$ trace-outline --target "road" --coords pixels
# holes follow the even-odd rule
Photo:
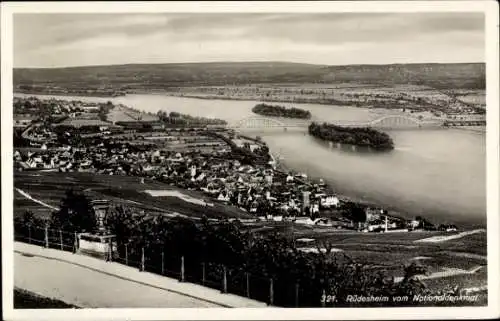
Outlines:
[[[466,236],[475,234],[480,233],[486,233],[486,229],[476,229],[474,230],[461,232],[461,233],[449,235],[445,235],[435,236],[423,239],[417,240],[414,242],[422,242],[437,243],[462,238]]]
[[[230,307],[267,307],[265,303],[229,294],[223,294],[216,290],[189,283],[181,283],[176,280],[144,272],[140,272],[136,269],[116,263],[105,262],[101,260],[71,253],[16,242],[14,258],[14,285],[19,288],[27,290],[46,297],[53,298],[84,308],[177,308]]]
[[[44,202],[34,198],[30,195],[24,191],[18,188],[16,188],[16,191],[26,198],[35,202],[41,205],[50,209],[58,211],[60,209],[56,207],[54,207]]]
[[[428,275],[422,275],[416,277],[421,280],[425,280],[429,279],[442,278],[450,277],[460,275],[473,274],[486,267],[482,266],[475,266],[475,267],[468,270],[461,269],[455,268],[444,268],[440,271],[435,272]],[[395,280],[397,282],[401,282],[403,279],[403,277],[396,277]]]

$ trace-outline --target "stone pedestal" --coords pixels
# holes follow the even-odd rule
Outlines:
[[[112,260],[118,257],[117,246],[116,247],[115,235],[104,234],[81,233],[77,235],[78,239],[78,248],[77,253],[91,256],[96,257],[107,260]]]
[[[105,225],[106,218],[108,214],[110,203],[108,200],[92,200],[91,205],[95,215],[97,227],[97,233],[81,233],[77,235],[78,242],[77,251],[79,253],[96,257],[108,260],[112,260],[117,257],[116,240],[115,242],[116,237],[109,232]]]

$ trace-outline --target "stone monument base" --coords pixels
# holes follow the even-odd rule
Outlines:
[[[78,239],[77,253],[108,260],[110,259],[113,260],[117,258],[118,254],[116,246],[115,235],[106,234],[81,233],[77,235]]]

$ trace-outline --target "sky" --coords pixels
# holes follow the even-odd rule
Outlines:
[[[55,67],[141,63],[172,63],[242,61],[282,61],[330,65],[441,62],[485,62],[484,14],[480,13],[285,13],[245,13],[159,13],[155,14],[14,14],[14,67]]]

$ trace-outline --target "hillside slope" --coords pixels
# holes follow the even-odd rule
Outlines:
[[[485,63],[437,64],[411,64],[331,66],[278,62],[240,62],[236,63],[198,63],[176,64],[140,64],[39,69],[27,68],[14,68],[14,89],[26,90],[45,87],[71,89],[93,89],[104,88],[124,91],[138,89],[165,89],[178,86],[213,86],[229,84],[242,85],[265,83],[332,83],[349,82],[379,84],[417,84],[445,88],[485,88]]]

